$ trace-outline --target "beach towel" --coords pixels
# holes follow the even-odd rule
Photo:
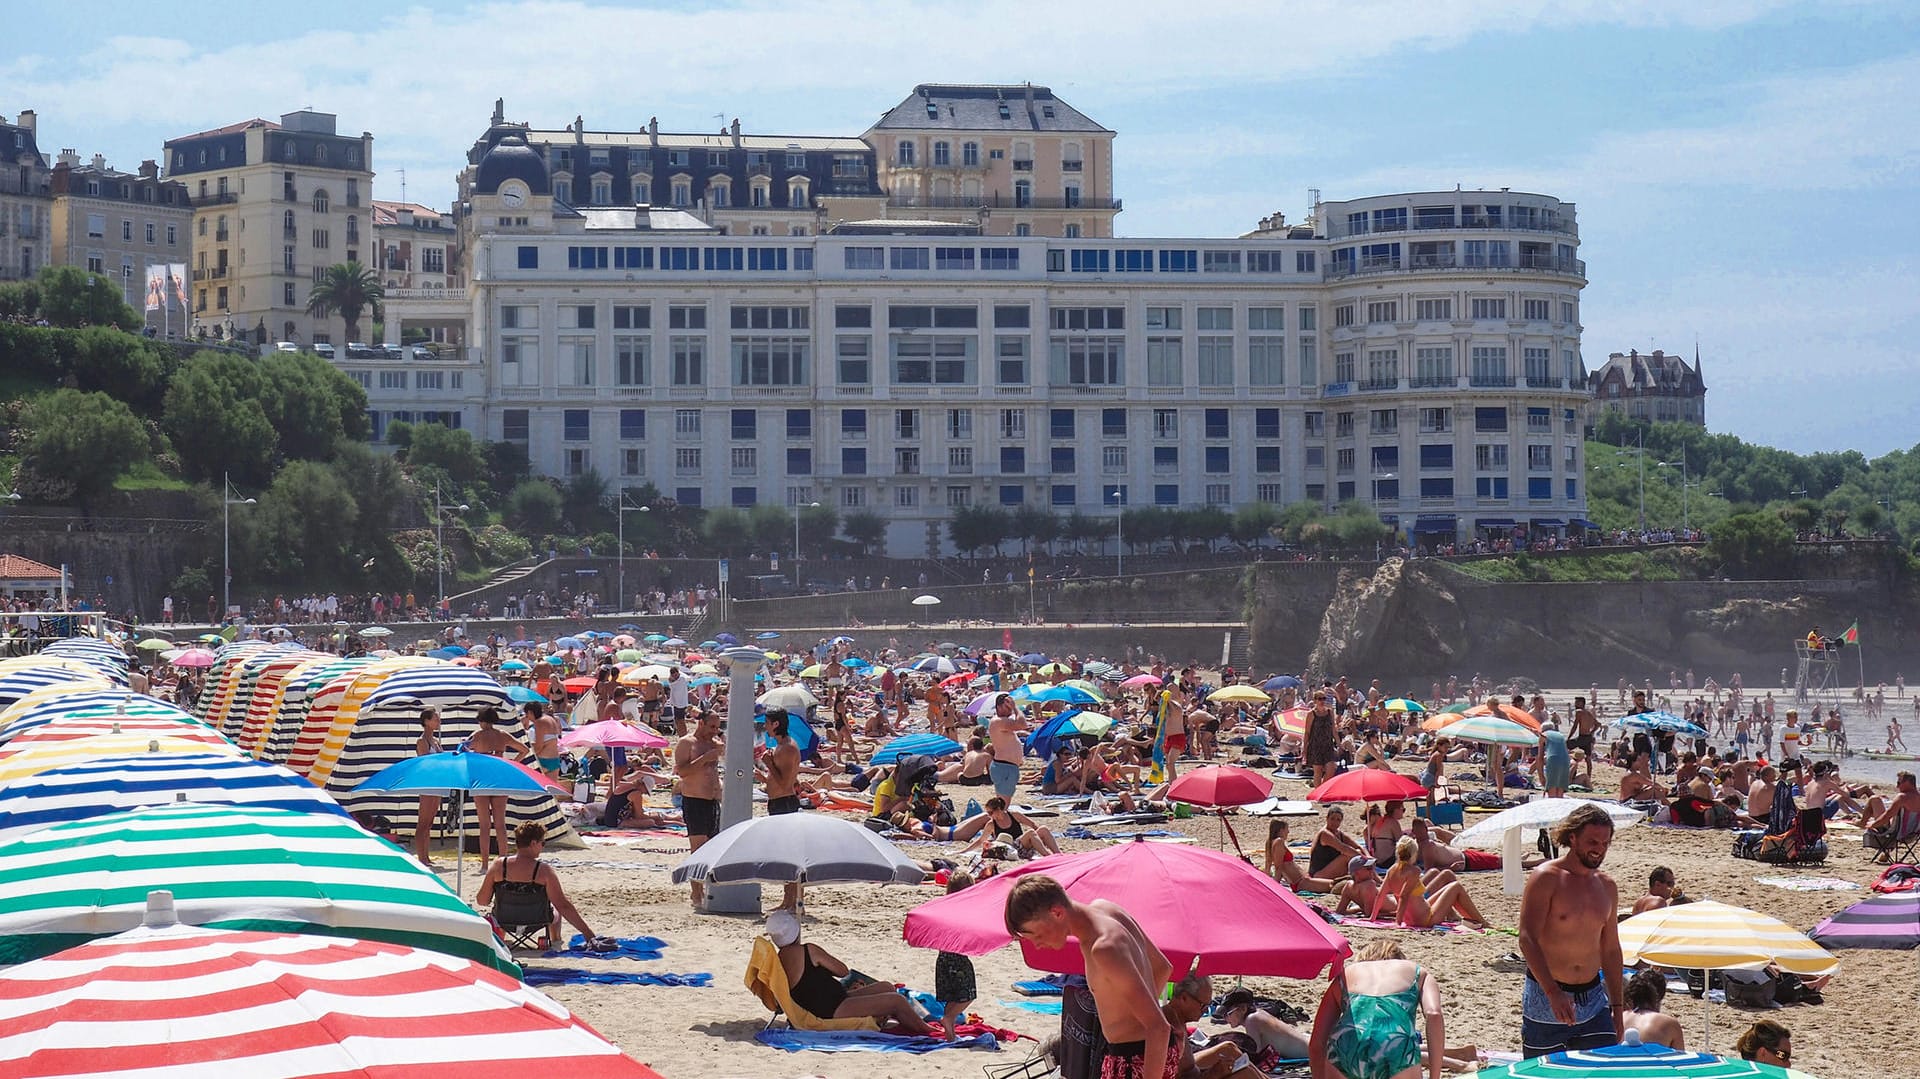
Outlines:
[[[1896,863],[1887,867],[1869,886],[1873,892],[1886,894],[1901,893],[1920,889],[1920,867],[1905,863]]]
[[[549,949],[542,954],[546,959],[559,957],[605,959],[630,959],[644,961],[655,961],[663,958],[662,950],[667,944],[658,938],[650,937],[628,938],[600,938],[598,948],[588,949],[586,939],[580,934],[573,934],[565,949]]]
[[[1860,890],[1862,886],[1856,883],[1838,878],[1824,877],[1762,877],[1755,879],[1757,883],[1786,890],[1803,892],[1820,891],[1847,891]]]
[[[583,985],[629,985],[703,988],[710,985],[712,977],[711,973],[693,973],[681,974],[625,971],[593,971],[575,968],[523,967],[523,981],[530,986]]]
[[[598,829],[581,832],[582,836],[588,838],[609,840],[618,838],[625,839],[685,839],[687,834],[684,826],[669,825],[663,828],[641,829]]]
[[[1003,999],[996,1002],[1001,1006],[1040,1014],[1055,1015],[1063,1014],[1063,1001],[1059,999],[1051,999],[1043,1000],[1027,999],[1007,1000]]]
[[[1068,976],[1063,974],[1055,974],[1039,979],[1017,981],[1012,984],[1012,990],[1026,996],[1061,996]]]
[[[1196,844],[1199,840],[1189,836],[1177,835],[1172,837],[1164,836],[1144,836],[1144,842],[1170,844]],[[1101,841],[1112,844],[1126,843],[1135,841],[1133,837],[1127,835],[1104,836]]]
[[[1124,814],[1089,815],[1071,819],[1069,825],[1083,827],[1101,825],[1147,824],[1164,822],[1168,819],[1166,814],[1154,812],[1137,812]]]
[[[1489,931],[1485,929],[1477,929],[1458,922],[1445,922],[1426,928],[1406,926],[1394,921],[1341,916],[1338,924],[1363,928],[1425,932],[1472,934],[1481,934]]]
[[[886,1034],[875,1031],[806,1031],[785,1028],[764,1030],[756,1035],[756,1041],[789,1052],[811,1051],[833,1053],[856,1052],[898,1052],[918,1055],[941,1050],[981,1048],[998,1051],[998,1040],[990,1033],[980,1033],[948,1041],[928,1036],[914,1037]]]
[[[665,871],[672,867],[664,863],[622,862],[588,859],[562,858],[544,858],[545,863],[550,866],[566,868],[586,868],[624,871],[647,870]]]
[[[1154,829],[1148,830],[1113,832],[1096,832],[1088,827],[1073,825],[1063,829],[1058,833],[1061,838],[1080,840],[1128,839],[1138,836],[1153,837],[1179,836],[1183,834],[1175,831]]]

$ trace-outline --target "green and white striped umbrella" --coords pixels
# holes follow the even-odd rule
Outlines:
[[[0,847],[0,967],[36,959],[96,938],[123,932],[143,923],[148,893],[158,888],[174,892],[181,922],[223,929],[307,933],[389,941],[467,958],[517,976],[520,972],[489,926],[436,877],[396,847],[342,817],[284,810],[181,802],[111,814],[44,829]]]

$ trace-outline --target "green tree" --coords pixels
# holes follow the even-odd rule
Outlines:
[[[1795,540],[1793,529],[1778,513],[1750,512],[1730,516],[1720,523],[1708,540],[1705,553],[1730,572],[1752,577],[1786,577],[1791,575]]]
[[[1206,544],[1211,551],[1219,540],[1227,537],[1233,529],[1234,519],[1224,508],[1216,506],[1205,506],[1185,514],[1184,526],[1190,539]]]
[[[41,271],[37,279],[40,316],[52,325],[62,327],[102,326],[134,331],[141,327],[143,319],[124,300],[121,288],[102,275],[92,273],[75,266],[48,266]]]
[[[1253,544],[1269,537],[1281,521],[1281,510],[1273,504],[1262,502],[1245,503],[1236,508],[1227,532],[1233,540],[1243,544]]]
[[[103,393],[59,389],[32,402],[25,416],[22,466],[35,473],[70,483],[78,496],[87,497],[109,489],[118,476],[148,455],[148,439],[140,422],[125,404]]]
[[[351,542],[361,509],[356,498],[335,472],[320,462],[298,460],[283,467],[251,513],[234,516],[236,535],[246,535],[251,569],[269,580],[346,580],[360,568],[353,563]]]
[[[611,530],[615,524],[611,510],[611,487],[597,470],[589,468],[571,478],[562,491],[563,515],[566,524],[577,536]]]
[[[863,556],[870,555],[884,544],[887,525],[885,519],[867,510],[847,514],[840,523],[840,528],[848,540],[855,545]]]
[[[501,441],[485,443],[483,451],[486,463],[488,481],[495,492],[511,491],[518,483],[531,477],[531,467],[525,443]],[[645,488],[653,491],[652,499],[657,501],[660,495],[649,483]],[[638,504],[651,504],[639,500],[638,493],[631,495]]]
[[[410,421],[398,420],[391,420],[387,425],[385,435],[385,442],[404,451],[411,447],[413,438],[413,425]]]
[[[717,507],[706,511],[702,523],[705,543],[710,551],[729,557],[743,557],[752,550],[753,540],[750,521],[747,514],[741,510],[730,507]]]
[[[830,504],[798,506],[802,549],[811,549],[817,553],[825,550],[828,544],[841,528],[841,520],[835,508]]]
[[[762,503],[754,506],[747,512],[749,532],[752,538],[753,549],[764,552],[787,550],[793,542],[794,532],[794,517],[780,506]]]
[[[356,341],[361,312],[370,310],[376,319],[380,316],[383,288],[376,274],[355,260],[327,267],[309,294],[308,309],[311,314],[324,318],[336,312],[344,319],[346,340]]]
[[[336,370],[327,362],[311,355],[275,352],[254,361],[262,381],[260,404],[277,436],[275,449],[285,459],[325,460],[333,454],[337,442],[349,432],[343,422],[342,383],[353,390],[359,406],[353,413],[357,418],[365,415],[365,392],[349,379],[335,380]]]
[[[1347,550],[1360,550],[1392,538],[1393,530],[1383,522],[1372,507],[1355,499],[1340,504],[1327,523],[1336,547]]]
[[[182,367],[165,394],[161,426],[180,458],[182,470],[188,478],[214,482],[225,472],[231,472],[234,482],[253,487],[266,485],[272,474],[277,435],[265,403],[266,383],[254,360],[222,352],[195,353]]]
[[[1011,534],[1011,518],[1008,513],[995,507],[965,506],[958,509],[948,523],[949,537],[959,551],[975,554],[989,547],[997,549]]]
[[[480,444],[465,430],[455,430],[439,423],[421,423],[412,428],[406,458],[407,464],[417,467],[434,467],[440,469],[452,483],[462,488],[487,478],[487,461]]]
[[[109,326],[91,326],[60,335],[60,343],[66,347],[65,366],[76,388],[108,393],[128,403],[140,416],[153,418],[159,414],[168,383],[178,365],[176,352],[169,347]]]
[[[1047,531],[1047,527],[1052,518],[1045,510],[1027,504],[1023,504],[1008,515],[1007,539],[1019,540],[1024,554],[1030,552],[1032,544],[1039,541],[1040,536]]]
[[[563,519],[561,494],[551,484],[543,480],[530,479],[521,482],[512,489],[506,500],[506,520],[524,534],[538,536],[552,533],[559,528]]]

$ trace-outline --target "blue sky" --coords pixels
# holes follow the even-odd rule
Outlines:
[[[962,6],[894,0],[648,4],[542,1],[392,3],[337,0],[318,7],[205,0],[169,7],[163,24],[151,4],[22,5],[6,17],[11,49],[0,60],[0,111],[38,110],[43,148],[101,152],[122,168],[157,155],[166,137],[310,105],[375,134],[376,196],[399,197],[445,206],[465,149],[483,130],[495,96],[505,96],[509,117],[556,127],[583,113],[590,127],[707,130],[737,116],[748,131],[856,135],[920,81],[1039,82],[1115,131],[1120,231],[1132,235],[1236,235],[1276,209],[1299,221],[1316,186],[1328,200],[1461,184],[1543,191],[1577,202],[1590,278],[1583,309],[1588,365],[1631,347],[1703,352],[1711,428],[1794,450],[1856,448],[1873,455],[1920,442],[1920,118],[1920,4],[1866,0],[1563,0],[1220,2],[1185,6],[1173,22],[1162,4],[981,0]]]

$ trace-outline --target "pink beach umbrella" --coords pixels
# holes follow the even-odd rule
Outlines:
[[[1137,840],[1094,852],[1055,855],[1024,864],[965,890],[921,904],[907,916],[903,937],[914,946],[978,955],[987,954],[1013,941],[1004,928],[1004,902],[1017,881],[1030,874],[1046,874],[1058,880],[1072,899],[1082,902],[1104,897],[1122,906],[1167,956],[1177,972],[1273,976],[1310,980],[1352,951],[1346,939],[1282,885],[1237,858],[1194,847]],[[1022,941],[1026,963],[1036,969],[1066,973],[1084,972],[1079,946],[1070,940],[1065,948],[1051,952]],[[1209,916],[1196,918],[1196,903],[1203,900]]]
[[[1139,674],[1126,679],[1119,684],[1124,688],[1157,687],[1163,683],[1159,677],[1149,674]]]
[[[213,652],[200,648],[193,648],[185,651],[171,660],[172,666],[186,668],[204,668],[211,667],[216,660]]]
[[[621,720],[604,720],[574,728],[561,736],[560,745],[563,749],[590,747],[625,748],[664,748],[670,744],[669,740],[650,727]]]

